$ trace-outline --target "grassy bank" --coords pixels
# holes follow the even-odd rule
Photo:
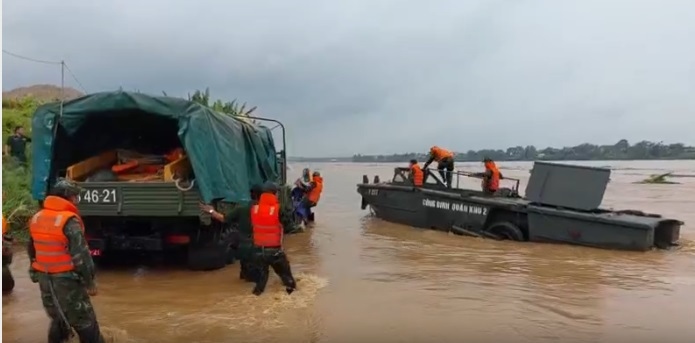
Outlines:
[[[27,223],[36,210],[36,203],[31,197],[30,191],[31,175],[31,166],[21,166],[7,157],[3,157],[2,164],[2,189],[3,193],[2,204],[2,211],[10,226],[10,232],[17,241],[25,241],[28,237]],[[27,136],[31,136],[31,117],[40,102],[30,98],[15,100],[3,100],[2,105],[3,114],[2,119],[2,140],[4,145],[16,126],[23,126],[27,132]],[[31,150],[29,145],[27,151],[30,160]]]

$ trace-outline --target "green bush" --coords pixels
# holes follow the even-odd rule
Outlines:
[[[10,158],[2,157],[2,211],[10,227],[11,234],[19,241],[26,240],[28,236],[27,224],[30,218],[35,212],[38,204],[32,198],[30,193],[31,183],[31,166],[22,166]],[[15,100],[3,100],[2,133],[3,146],[16,126],[24,126],[28,136],[31,136],[31,117],[39,103],[30,98]],[[31,150],[29,145],[26,151],[31,162]]]

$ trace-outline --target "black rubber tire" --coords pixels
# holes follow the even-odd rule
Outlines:
[[[497,222],[490,225],[485,230],[496,235],[500,237],[500,240],[525,241],[525,239],[522,230],[516,225],[510,222],[502,221],[504,222]]]
[[[221,239],[221,234],[212,231],[216,228],[200,228],[199,236],[198,232],[191,234],[191,242],[188,248],[187,265],[190,270],[199,271],[208,271],[217,270],[225,267],[228,263],[230,256],[230,245]]]
[[[220,238],[220,244],[227,247],[226,260],[227,265],[234,264],[236,258],[236,252],[238,248],[239,244],[240,237],[239,233],[236,228],[230,227],[224,229]]]

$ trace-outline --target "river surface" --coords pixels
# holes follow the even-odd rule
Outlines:
[[[681,233],[681,246],[677,251],[621,252],[560,245],[493,241],[451,235],[382,222],[361,209],[355,185],[366,174],[390,180],[394,164],[308,164],[321,171],[326,181],[314,229],[287,238],[287,249],[295,273],[300,279],[298,292],[288,297],[273,274],[267,292],[260,297],[251,296],[251,285],[238,280],[238,264],[213,272],[191,272],[180,268],[145,266],[101,270],[98,276],[99,294],[92,299],[105,333],[117,342],[352,342],[356,341],[409,342],[542,342],[693,342],[695,328],[695,178],[679,178],[680,185],[643,185],[631,184],[653,174],[667,171],[695,175],[695,161],[647,161],[643,162],[593,162],[584,164],[614,168],[603,208],[639,209],[673,217],[687,222]],[[4,342],[45,342],[48,322],[40,304],[37,287],[28,280],[26,253],[18,250],[12,267],[17,283],[14,293],[3,297],[2,330]],[[498,163],[504,175],[521,178],[523,192],[531,163]],[[457,163],[458,169],[481,170],[481,163]],[[303,165],[294,165],[289,175],[298,176]],[[467,186],[478,187],[479,180],[466,180]]]

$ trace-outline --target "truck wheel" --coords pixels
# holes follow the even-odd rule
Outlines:
[[[191,235],[191,242],[188,248],[187,264],[189,269],[197,271],[208,271],[220,269],[226,266],[229,258],[229,244],[226,244],[218,232],[214,232],[215,228],[202,228]]]
[[[497,222],[492,224],[485,230],[497,236],[501,240],[524,241],[524,237],[523,233],[519,227],[514,224],[510,222]]]
[[[231,227],[227,226],[222,232],[220,239],[220,244],[227,247],[226,258],[226,264],[234,264],[236,257],[236,251],[239,245],[239,232]]]

